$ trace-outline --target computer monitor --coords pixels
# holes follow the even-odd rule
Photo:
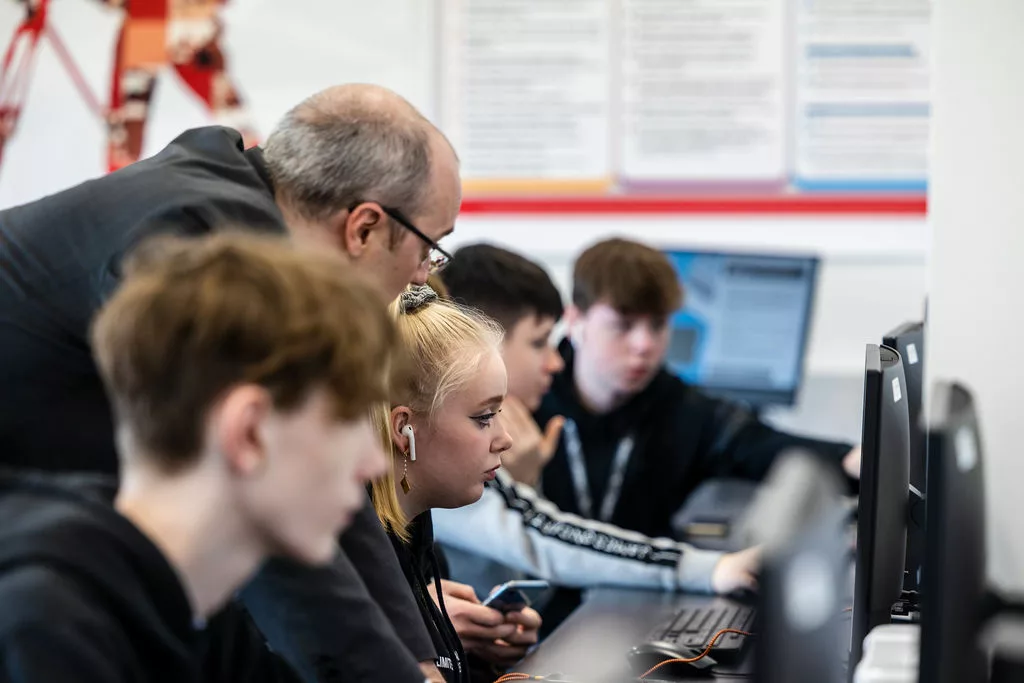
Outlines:
[[[986,593],[986,575],[985,508],[982,447],[979,428],[971,394],[959,384],[936,383],[929,406],[927,486],[928,490],[925,559],[922,575],[920,658],[920,683],[973,683],[987,680],[987,664],[979,643],[978,635]]]
[[[805,351],[812,314],[818,266],[817,257],[699,251],[671,250],[664,252],[676,269],[685,291],[684,307],[670,318],[671,338],[667,359],[668,368],[686,381],[703,389],[709,394],[743,402],[755,407],[794,404],[802,380]]]
[[[899,353],[889,347],[867,344],[865,361],[862,454],[858,514],[852,636],[849,670],[852,674],[861,657],[863,639],[875,626],[890,622],[891,607],[900,598],[903,584],[906,540],[906,514],[909,480],[909,419],[903,365]]]
[[[846,511],[837,501],[819,520],[794,538],[785,548],[766,554],[759,578],[759,598],[755,629],[754,680],[760,683],[790,683],[794,681],[812,681],[816,683],[840,683],[844,678],[840,650],[843,634],[843,607],[847,595],[848,549],[842,523],[849,517]]]
[[[789,683],[793,681],[812,681],[816,683],[839,683],[842,679],[842,661],[838,654],[847,615],[843,611],[848,599],[849,541],[845,529],[849,513],[841,498],[839,478],[834,469],[819,458],[805,453],[786,454],[777,465],[749,514],[748,524],[755,533],[752,538],[763,547],[763,560],[758,579],[758,607],[755,625],[754,680],[760,683]]]
[[[926,438],[923,424],[921,421],[923,398],[925,339],[923,322],[910,322],[902,325],[883,336],[882,344],[896,350],[902,358],[906,384],[906,395],[910,424],[910,484],[920,492],[925,492],[926,454]]]
[[[907,402],[910,424],[910,483],[912,490],[909,496],[907,542],[904,589],[919,590],[919,571],[923,562],[925,526],[925,477],[927,456],[926,439],[922,416],[924,371],[924,322],[910,322],[902,325],[885,335],[882,344],[898,351],[903,360],[906,383],[905,393]]]

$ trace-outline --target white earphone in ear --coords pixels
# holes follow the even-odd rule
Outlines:
[[[416,452],[415,437],[413,427],[410,425],[406,425],[401,429],[401,433],[409,439],[409,459],[414,462],[416,459]]]

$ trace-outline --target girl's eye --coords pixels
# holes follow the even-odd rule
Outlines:
[[[490,426],[492,420],[497,414],[496,412],[492,412],[486,414],[477,416],[473,416],[472,419],[478,423],[482,427],[486,427]]]

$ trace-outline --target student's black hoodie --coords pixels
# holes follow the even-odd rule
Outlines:
[[[263,640],[245,613],[232,604],[203,624],[196,621],[180,578],[157,547],[136,527],[112,507],[114,480],[100,476],[0,472],[0,681],[7,683],[139,683],[196,683],[202,681],[298,681],[294,673],[265,647]]]
[[[535,416],[541,426],[557,414],[572,420],[578,433],[592,504],[592,515],[596,518],[605,498],[616,452],[623,439],[630,435],[635,442],[622,480],[621,493],[607,522],[654,537],[672,536],[671,518],[698,486],[710,478],[725,477],[761,480],[782,451],[799,447],[815,453],[839,468],[851,445],[799,437],[770,428],[742,406],[710,397],[662,368],[642,391],[611,412],[599,415],[589,412],[579,400],[573,380],[574,356],[571,344],[565,339],[559,347],[566,368],[556,377]],[[582,514],[573,480],[567,450],[567,437],[564,431],[556,452],[543,472],[543,494],[564,511]]]

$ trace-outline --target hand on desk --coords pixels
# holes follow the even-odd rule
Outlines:
[[[856,446],[847,453],[842,462],[843,469],[846,474],[853,479],[860,480],[861,456],[861,446]]]
[[[518,399],[512,396],[507,396],[502,407],[502,421],[512,441],[512,447],[502,455],[502,464],[515,480],[535,487],[542,471],[556,451],[565,419],[559,416],[551,418],[542,433],[525,405]]]
[[[745,550],[724,555],[718,562],[713,571],[711,581],[713,591],[718,594],[726,594],[744,590],[756,590],[758,585],[757,576],[760,570],[762,555],[762,549],[757,546]]]
[[[472,587],[457,582],[442,580],[442,588],[446,609],[465,650],[491,663],[509,667],[525,656],[527,649],[537,642],[541,619],[535,610],[526,608],[521,611],[505,614],[481,604]],[[437,601],[434,586],[429,586],[431,596]]]

